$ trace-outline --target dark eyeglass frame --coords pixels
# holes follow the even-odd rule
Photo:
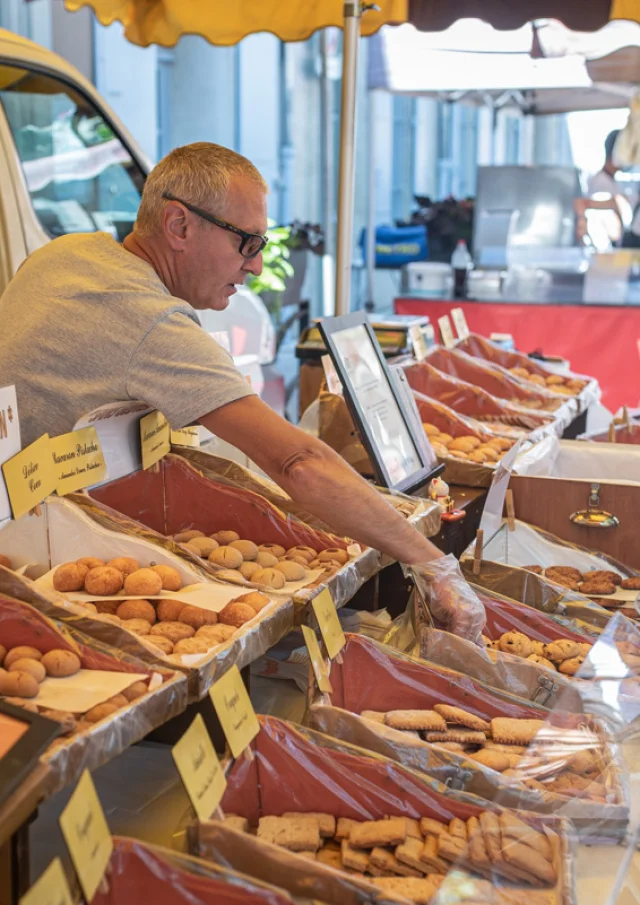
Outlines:
[[[265,236],[248,232],[241,229],[216,216],[211,214],[192,204],[169,193],[164,192],[162,196],[165,200],[176,202],[181,204],[190,211],[205,220],[225,230],[233,233],[241,237],[241,241],[239,249],[240,254],[246,259],[253,259],[264,250],[269,240]],[[260,242],[258,249],[249,253],[245,252],[246,244],[251,240],[257,240]]]

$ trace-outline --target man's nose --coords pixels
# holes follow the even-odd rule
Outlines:
[[[263,254],[261,252],[253,258],[249,259],[245,259],[245,262],[242,269],[256,276],[261,274],[263,267]]]

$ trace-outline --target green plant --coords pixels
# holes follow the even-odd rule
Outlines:
[[[247,282],[248,287],[262,298],[271,314],[279,312],[282,294],[286,287],[286,280],[293,276],[294,270],[289,260],[290,255],[289,242],[291,235],[291,228],[287,226],[283,227],[276,227],[273,221],[269,221],[269,227],[266,234],[269,241],[263,252],[263,270],[259,276],[252,276]]]

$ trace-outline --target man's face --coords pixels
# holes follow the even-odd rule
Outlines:
[[[243,283],[250,274],[258,275],[262,270],[262,253],[249,260],[240,254],[241,236],[205,221],[189,212],[189,237],[180,266],[180,282],[184,296],[195,309],[224,310],[228,305],[230,296],[236,292],[235,286]],[[235,177],[230,184],[223,209],[206,211],[247,232],[265,235],[267,228],[267,213],[266,194],[258,185],[242,177]]]

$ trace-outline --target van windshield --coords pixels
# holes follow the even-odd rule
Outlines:
[[[10,127],[35,212],[44,230],[52,237],[78,232],[107,231],[120,241],[131,231],[140,201],[145,174],[121,140],[91,101],[71,86],[51,76],[15,66],[0,65],[0,101]]]

